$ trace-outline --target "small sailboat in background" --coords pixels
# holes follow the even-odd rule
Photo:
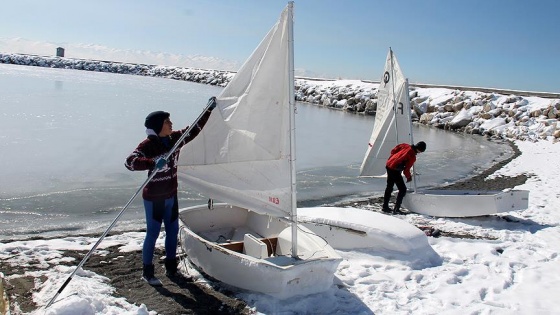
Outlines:
[[[377,111],[371,136],[365,156],[360,169],[360,176],[382,176],[386,173],[385,164],[390,155],[391,149],[399,143],[413,143],[412,122],[408,81],[404,76],[394,53],[390,48],[387,56],[383,76],[379,86]],[[524,209],[528,208],[528,198],[529,192],[524,190],[487,191],[465,190],[418,190],[416,176],[414,176],[413,185],[413,191],[407,193],[403,201],[403,206],[410,211],[421,214],[438,217],[468,217],[479,216]]]
[[[295,155],[295,110],[293,44],[293,1],[282,12],[280,18],[216,100],[217,107],[198,137],[183,147],[179,163],[180,174],[185,183],[202,194],[226,203],[212,204],[187,208],[180,211],[180,240],[189,260],[199,269],[213,278],[235,287],[267,294],[280,298],[286,298],[325,291],[332,286],[335,271],[342,259],[328,243],[298,222],[296,202]]]

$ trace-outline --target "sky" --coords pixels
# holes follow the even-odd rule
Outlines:
[[[389,46],[395,51],[411,83],[469,86],[545,92],[560,92],[560,63],[557,58],[560,47],[560,34],[557,23],[560,2],[553,0],[533,2],[520,0],[464,1],[367,0],[361,1],[306,0],[295,2],[294,18],[295,56],[296,75],[308,77],[379,80]],[[206,1],[89,0],[79,1],[59,0],[54,3],[37,0],[4,1],[0,13],[0,52],[48,55],[55,53],[55,48],[60,46],[66,49],[66,57],[145,63],[235,71],[251,53],[278,18],[287,1],[274,0],[264,1],[255,0],[231,1],[224,0]]]
[[[530,191],[528,209],[483,217],[454,219],[432,218],[414,214],[392,217],[380,214],[380,226],[391,226],[398,217],[401,226],[416,225],[430,225],[442,231],[470,235],[476,238],[427,237],[423,250],[437,253],[442,260],[430,264],[410,264],[411,257],[394,255],[388,250],[338,250],[343,259],[335,274],[335,284],[325,292],[281,301],[265,295],[253,293],[240,293],[236,295],[260,314],[506,314],[557,314],[560,274],[560,226],[560,202],[557,187],[560,167],[551,167],[560,153],[560,145],[545,140],[535,142],[515,141],[522,154],[492,176],[514,176],[520,174],[533,174],[526,183],[515,188]],[[31,289],[33,301],[43,306],[50,300],[75,268],[57,264],[61,259],[59,249],[89,250],[97,238],[72,237],[59,239],[18,241],[0,244],[0,259],[12,265],[36,264],[41,267],[25,275],[35,277],[35,287]],[[87,270],[87,264],[84,271],[77,272],[57,301],[45,312],[44,307],[36,310],[30,314],[128,314],[145,315],[156,313],[144,305],[134,305],[120,297],[112,295],[113,290],[108,279]],[[114,245],[124,252],[140,249],[144,233],[131,232],[107,237],[101,244],[98,251]],[[380,230],[378,235],[371,234],[372,239],[390,237]],[[159,238],[156,246],[163,247],[163,238]],[[191,269],[188,274],[201,278]],[[22,275],[13,275],[7,280],[12,280]]]

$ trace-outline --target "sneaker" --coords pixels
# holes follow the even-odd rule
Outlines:
[[[161,286],[162,286],[162,284],[160,280],[154,276],[149,278],[145,276],[142,276],[142,279],[148,283],[149,285],[158,287]]]

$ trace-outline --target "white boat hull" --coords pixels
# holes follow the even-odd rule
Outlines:
[[[422,268],[440,265],[442,261],[440,257],[431,246],[425,233],[410,223],[392,216],[385,215],[377,212],[354,208],[326,207],[315,207],[313,208],[298,208],[298,214],[300,222],[327,241],[332,247],[338,250],[368,250],[371,254],[400,260],[414,268]]]
[[[291,258],[291,228],[289,224],[280,219],[258,214],[239,207],[222,204],[218,204],[210,211],[206,205],[187,208],[180,211],[180,235],[181,245],[190,261],[199,269],[214,279],[238,288],[263,293],[282,299],[300,295],[306,295],[325,291],[332,287],[337,265],[343,260],[330,245],[303,226],[298,227],[298,259]],[[255,253],[249,253],[248,248],[260,245],[264,247]],[[256,237],[257,241],[245,238],[245,234],[250,234]]]
[[[528,208],[529,191],[523,190],[495,191],[444,190],[428,190],[424,191],[412,192],[407,193],[403,201],[403,206],[411,212],[437,217],[471,217],[487,215],[511,211],[523,210]]]

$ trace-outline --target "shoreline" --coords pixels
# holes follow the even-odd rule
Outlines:
[[[128,302],[138,305],[145,304],[149,310],[162,314],[253,314],[244,301],[232,297],[232,293],[218,283],[214,283],[210,281],[206,284],[199,283],[189,276],[182,274],[173,278],[166,278],[162,258],[155,262],[157,275],[163,283],[163,287],[152,287],[140,279],[142,267],[141,258],[141,251],[119,252],[116,247],[103,250],[104,253],[94,252],[83,268],[108,278],[111,286],[116,289],[112,296],[125,298]],[[494,164],[489,168],[472,176],[437,189],[501,190],[523,184],[531,175],[521,175],[514,177],[506,177],[502,176],[486,180],[488,176],[493,174],[522,153],[512,141],[507,141],[514,151],[512,156]],[[13,305],[17,305],[21,312],[30,312],[37,309],[31,295],[36,280],[30,276],[24,276],[25,272],[40,270],[38,266],[22,266],[16,269],[0,259],[0,269],[4,271],[4,277],[13,277],[8,281],[4,280],[4,287],[12,307],[12,314],[20,314],[13,310]],[[362,200],[356,200],[332,204],[335,206],[366,207],[375,211],[381,211],[382,197],[375,197]],[[73,267],[86,256],[87,251],[77,251],[67,250],[62,252],[62,256],[76,259],[66,264]],[[164,252],[163,248],[156,248],[156,257],[164,257]],[[108,235],[118,235],[126,232],[115,232]],[[179,256],[184,255],[179,248]],[[87,235],[93,237],[99,235]]]
[[[507,145],[508,145],[512,148],[513,152],[512,156],[501,161],[497,162],[487,169],[466,178],[444,186],[430,188],[430,190],[436,189],[441,190],[469,190],[498,191],[524,184],[530,176],[524,175],[519,175],[515,177],[507,177],[501,176],[486,180],[486,178],[494,173],[513,160],[521,155],[521,152],[515,144],[511,141],[505,140]],[[383,196],[377,197],[363,198],[333,203],[332,206],[349,207],[371,206],[376,209],[382,210],[380,205],[383,201]],[[393,193],[392,200],[395,197]]]
[[[560,137],[560,127],[557,123],[560,119],[560,93],[529,92],[488,88],[444,85],[411,84],[409,88],[410,103],[413,115],[412,119],[424,125],[446,130],[454,130],[466,133],[505,139],[514,139],[536,141],[550,139],[557,142]],[[225,87],[237,72],[141,64],[30,55],[10,54],[0,53],[0,64],[6,64],[111,73],[118,74],[148,76]],[[366,80],[337,80],[297,77],[294,83],[294,90],[296,101],[302,102],[362,115],[375,115],[377,108],[378,82]]]
[[[237,72],[233,71],[223,70],[149,64],[117,61],[87,59],[15,53],[4,53],[0,52],[0,64],[7,64],[65,69],[105,72],[160,77],[177,80],[181,80],[224,87]],[[430,84],[411,82],[410,87],[427,88],[439,88],[466,91],[479,91],[485,93],[510,94],[529,97],[540,97],[550,99],[556,99],[560,98],[560,92],[531,91],[485,87],[474,87],[454,85]],[[300,80],[312,82],[334,82],[340,79],[336,79],[295,76],[296,81]],[[379,81],[364,79],[358,80],[367,84],[379,84]]]
[[[115,288],[114,296],[125,298],[129,302],[137,305],[145,304],[149,310],[156,311],[161,314],[175,314],[179,313],[200,314],[248,314],[252,313],[244,302],[231,297],[232,293],[218,284],[209,286],[198,283],[188,276],[182,276],[171,279],[164,275],[163,264],[161,260],[156,261],[156,274],[162,281],[164,286],[160,288],[151,287],[140,279],[141,269],[141,251],[121,253],[114,248],[110,248],[102,252],[95,252],[84,266],[84,270],[90,270],[109,279],[109,284]],[[513,148],[514,153],[511,157],[495,163],[491,167],[473,175],[438,189],[493,190],[501,190],[505,188],[512,188],[525,182],[530,175],[521,175],[514,177],[499,177],[488,180],[485,179],[520,155],[520,151],[513,142],[496,134],[489,133],[485,135],[489,141],[504,141]],[[45,268],[32,263],[28,266],[11,266],[4,260],[0,260],[0,267],[6,278],[11,278],[4,287],[13,305],[16,304],[20,312],[30,312],[38,309],[32,299],[32,291],[37,280],[31,276],[24,276],[25,272],[39,271]],[[335,206],[369,207],[370,210],[380,211],[382,198],[374,197],[361,200],[341,201]],[[61,255],[65,257],[73,257],[74,261],[64,263],[69,266],[76,266],[88,251],[61,250]],[[325,107],[324,103],[305,101],[307,104]],[[163,251],[160,247],[156,252],[156,257],[163,256]],[[345,110],[341,108],[327,106],[328,108],[337,110]],[[110,233],[112,235],[126,233],[122,231]],[[439,127],[424,123],[420,123],[429,127]],[[35,235],[32,239],[45,239]],[[14,256],[23,254],[16,251]],[[39,283],[44,283],[44,279],[39,279]],[[89,235],[94,238],[100,235]],[[207,84],[212,82],[197,82]],[[19,314],[13,310],[12,314]],[[81,69],[86,70],[95,71],[90,69]],[[62,237],[51,237],[55,239]],[[172,77],[166,78],[177,79]]]

